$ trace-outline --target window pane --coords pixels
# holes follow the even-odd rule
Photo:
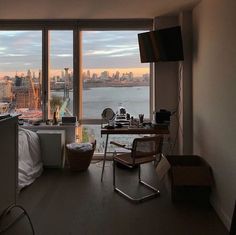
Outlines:
[[[0,112],[16,112],[22,114],[21,118],[31,120],[37,120],[42,118],[42,104],[41,99],[42,95],[41,91],[42,81],[42,31],[0,31]]]
[[[97,144],[96,147],[96,153],[103,153],[105,148],[106,139],[106,135],[103,135],[102,138],[100,133],[101,127],[101,125],[83,125],[79,127],[78,135],[80,143],[81,142],[92,142],[96,139]],[[132,143],[134,138],[141,137],[144,135],[110,135],[109,138],[109,143],[111,140],[131,147],[132,147]],[[108,143],[108,146],[107,151],[110,152],[114,152],[114,150],[117,150],[117,146],[112,145]]]
[[[141,64],[140,61],[137,34],[142,31],[87,31],[83,33],[83,114],[83,119],[101,118],[101,113],[103,109],[109,107],[116,111],[117,111],[119,106],[125,107],[127,112],[132,116],[137,117],[139,113],[144,113],[147,119],[149,115],[149,64]]]
[[[73,31],[50,31],[49,34],[49,67],[49,82],[50,80],[49,87],[50,87],[49,98],[50,101],[48,106],[49,106],[48,112],[49,114],[49,118],[52,118],[55,111],[58,115],[58,118],[65,116],[73,116]]]
[[[138,118],[138,114],[143,113],[146,119],[150,117],[150,100],[149,87],[150,83],[149,72],[150,69],[149,64],[141,64],[140,60],[137,34],[142,32],[140,31],[128,30],[130,31],[87,31],[83,32],[82,40],[83,72],[82,76],[83,82],[82,109],[82,119],[100,119],[102,111],[107,107],[112,108],[116,113],[120,106],[124,107],[129,115]],[[103,152],[105,139],[100,137],[100,125],[83,125],[83,141],[95,138],[97,141],[97,152]],[[131,142],[135,136],[122,136],[113,136],[111,138],[124,143]],[[113,151],[110,145],[108,151]]]

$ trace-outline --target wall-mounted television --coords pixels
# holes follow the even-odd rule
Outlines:
[[[154,52],[153,44],[151,36],[151,32],[145,32],[147,33],[142,33],[138,34],[139,49],[140,55],[141,63],[152,62],[153,62],[157,61],[157,57],[154,56],[156,56]]]
[[[148,32],[144,33],[138,34],[138,38],[140,54],[141,62],[143,63],[147,62],[170,61],[179,61],[184,60],[182,40],[181,31],[180,25],[175,27],[167,28]]]

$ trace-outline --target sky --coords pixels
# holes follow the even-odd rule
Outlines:
[[[82,34],[82,65],[84,70],[90,70],[92,74],[94,72],[99,73],[104,70],[107,70],[113,73],[118,70],[122,72],[128,72],[132,71],[136,75],[141,75],[149,72],[149,64],[141,64],[139,54],[137,34],[142,32],[140,31],[84,31]],[[41,31],[0,31],[0,77],[6,75],[14,76],[16,73],[26,73],[28,69],[38,72],[42,65],[42,35]],[[50,54],[50,62],[51,74],[57,73],[67,67],[72,71],[73,59],[73,35],[72,31],[51,31],[50,34],[49,46]]]

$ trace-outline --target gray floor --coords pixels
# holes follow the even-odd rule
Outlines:
[[[202,206],[198,204],[190,203],[171,203],[170,193],[165,184],[161,186],[161,196],[141,204],[132,204],[113,191],[112,184],[112,166],[108,161],[108,166],[106,166],[103,183],[100,182],[101,164],[92,164],[87,172],[77,173],[72,173],[67,170],[46,170],[42,176],[33,184],[21,192],[19,198],[19,203],[25,207],[30,214],[37,235],[65,235],[69,234],[96,235],[127,235],[131,234],[140,235],[152,234],[165,235],[224,235],[229,234],[211,207]],[[137,190],[134,177],[135,171],[129,172],[123,169],[118,169],[118,184],[123,186],[131,193],[145,194],[145,191]],[[11,229],[6,234],[31,234],[26,218],[23,218]],[[143,176],[149,182],[156,186],[157,182],[153,165],[145,165],[143,171]]]

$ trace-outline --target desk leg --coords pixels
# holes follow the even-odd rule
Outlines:
[[[104,153],[103,164],[101,178],[101,183],[103,181],[103,177],[105,165],[106,159],[107,150],[108,142],[109,134],[107,134],[106,139],[105,148]]]

